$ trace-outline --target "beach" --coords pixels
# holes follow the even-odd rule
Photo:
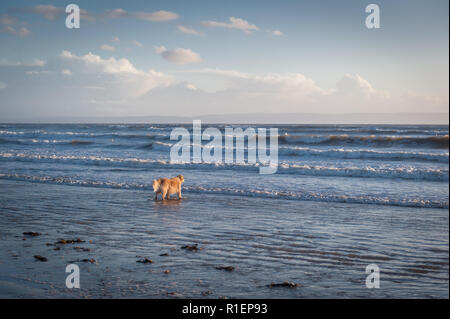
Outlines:
[[[0,298],[7,298],[371,298],[448,298],[449,217],[448,212],[448,126],[301,126],[279,126],[279,165],[277,174],[259,175],[257,165],[234,165],[198,163],[170,164],[167,152],[173,143],[168,137],[175,125],[86,125],[82,124],[26,125],[5,124],[0,127]],[[171,177],[184,174],[183,199],[154,202],[151,181],[160,177]],[[80,289],[66,288],[66,266],[73,263],[80,266]],[[380,289],[366,288],[366,266],[376,264],[380,270]],[[34,256],[46,257],[46,261],[37,260]],[[37,236],[23,234],[37,231]],[[292,283],[295,287],[277,284]]]
[[[440,209],[409,208],[358,204],[339,204],[307,201],[303,202],[228,196],[189,194],[183,201],[153,202],[148,191],[105,189],[11,181],[1,181],[2,214],[1,233],[1,297],[26,298],[107,298],[114,297],[169,298],[179,297],[190,298],[385,298],[448,298],[448,211]],[[380,289],[367,289],[365,285],[365,267],[373,262],[380,267],[381,275]],[[65,266],[71,262],[80,265],[80,289],[68,289],[65,285]],[[296,288],[271,288],[270,284],[287,281],[301,284]],[[59,239],[79,239],[86,242],[78,244],[54,245]],[[191,252],[180,247],[196,244],[203,249]],[[142,256],[152,259],[152,264],[136,263]],[[34,254],[48,257],[48,262],[35,261]],[[22,235],[28,231],[40,232],[40,236],[33,237]],[[233,266],[233,271],[219,270],[214,267]],[[75,246],[90,248],[91,252],[79,252]],[[94,263],[80,261],[95,258]],[[42,205],[42,200],[49,201],[50,205]]]

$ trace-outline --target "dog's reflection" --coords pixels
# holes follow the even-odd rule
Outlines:
[[[154,205],[158,207],[159,206],[176,207],[180,205],[183,200],[184,199],[170,199],[169,197],[169,199],[158,201],[153,201]]]

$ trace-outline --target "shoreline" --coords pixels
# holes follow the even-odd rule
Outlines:
[[[400,298],[448,298],[448,213],[441,209],[417,208],[412,215],[410,208],[357,204],[300,201],[296,202],[279,199],[245,198],[238,196],[190,194],[183,201],[153,202],[151,193],[143,195],[141,190],[102,189],[0,180],[0,191],[3,220],[1,225],[0,264],[2,287],[0,297],[63,298],[109,298],[120,297],[153,298],[342,298],[350,297],[363,298],[383,297]],[[365,288],[365,265],[376,262],[381,268],[383,289],[371,290]],[[81,273],[81,289],[65,289],[65,265],[74,261],[79,264]],[[59,250],[54,250],[57,240],[81,238],[85,243],[61,245]],[[295,288],[269,286],[273,283],[293,282],[300,285]],[[22,232],[38,231],[41,236],[27,238]],[[48,258],[47,262],[35,261],[34,254]],[[203,249],[191,250],[182,247],[196,245]],[[152,263],[138,263],[143,258],[152,259]],[[78,251],[76,245],[92,251]],[[230,271],[220,269],[228,266],[235,267]],[[23,194],[27,194],[27,200],[23,202]],[[80,261],[94,259],[94,263]]]

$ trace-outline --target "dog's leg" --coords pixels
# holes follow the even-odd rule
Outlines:
[[[155,194],[154,200],[157,201],[157,198],[158,194],[156,191]]]
[[[168,196],[167,191],[163,191],[162,194],[162,200],[168,199]]]
[[[179,184],[178,187],[178,192],[177,192],[179,200],[180,199],[182,199],[181,190],[181,184]]]

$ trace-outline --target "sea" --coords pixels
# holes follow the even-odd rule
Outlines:
[[[225,135],[225,128],[278,128],[278,166],[275,174],[259,174],[260,163],[217,163],[171,162],[170,151],[177,140],[170,140],[171,132],[179,126],[192,133],[192,124],[0,124],[0,297],[63,298],[107,298],[112,297],[166,298],[449,298],[449,125],[255,125],[205,124],[201,128],[216,127]],[[174,177],[184,175],[183,200],[154,201],[152,180],[163,177]],[[68,289],[65,283],[65,267],[73,262],[80,266],[81,289]],[[379,288],[368,288],[366,267],[375,264],[380,272]],[[78,244],[57,245],[60,239],[82,239]],[[34,255],[46,256],[47,262],[39,261]],[[23,235],[29,231],[38,232],[39,236]],[[151,263],[139,263],[142,258],[152,259]]]

